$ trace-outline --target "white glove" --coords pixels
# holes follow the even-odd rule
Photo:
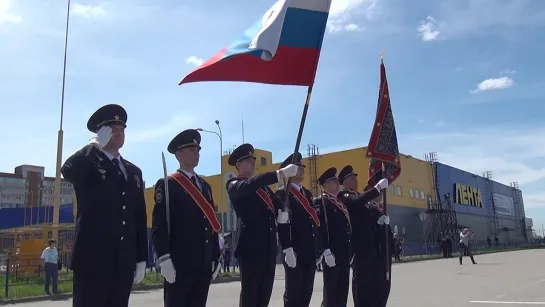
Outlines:
[[[334,267],[336,265],[335,261],[335,257],[334,256],[331,252],[330,249],[326,249],[323,254],[323,256],[327,265],[330,267]]]
[[[96,134],[90,138],[89,144],[93,145],[100,149],[107,145],[110,140],[112,136],[112,131],[111,127],[107,126],[102,126]]]
[[[176,271],[172,262],[170,258],[160,263],[161,269],[161,274],[165,279],[167,282],[171,283],[171,284],[175,282],[176,278]]]
[[[145,277],[146,263],[147,262],[141,262],[137,264],[134,277],[133,283],[136,284],[140,283],[144,278]]]
[[[385,179],[381,179],[375,186],[375,187],[379,192],[384,189],[388,187],[389,184],[388,179],[384,178]]]
[[[212,280],[215,280],[219,274],[220,268],[221,268],[221,264],[219,260],[217,261],[213,261],[212,264],[212,272],[213,272],[212,276]]]
[[[291,164],[277,171],[278,182],[279,181],[280,182],[289,178],[294,177],[297,173],[299,165]]]
[[[285,259],[286,264],[291,268],[295,268],[296,266],[296,256],[292,248],[291,247],[284,250],[285,256],[284,261]]]
[[[288,224],[289,222],[289,213],[287,211],[283,211],[280,209],[279,208],[278,213],[277,220],[278,224]]]
[[[380,225],[384,225],[384,224],[388,225],[390,224],[390,220],[389,216],[385,215],[381,215],[377,221],[377,224]]]

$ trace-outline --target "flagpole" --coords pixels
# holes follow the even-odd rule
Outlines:
[[[308,87],[306,99],[304,106],[300,124],[296,142],[294,152],[291,163],[294,164],[296,163],[297,154],[299,151],[300,145],[305,124],[309,106],[313,88],[313,85],[309,85]],[[285,186],[286,192],[283,202],[283,211],[289,210],[289,187],[291,183],[291,178],[289,178]]]
[[[390,280],[390,263],[391,259],[390,250],[390,236],[389,225],[385,225],[385,241],[386,263],[386,280]],[[387,193],[386,189],[382,191],[383,210],[385,215],[387,216]],[[382,162],[382,174],[383,178],[387,179],[386,172],[386,167],[384,162]],[[383,65],[384,52],[380,52],[381,65]]]
[[[58,133],[57,155],[56,160],[56,175],[55,179],[54,202],[52,238],[58,240],[59,216],[61,197],[61,168],[62,160],[63,138],[63,119],[64,111],[65,89],[67,58],[67,50],[69,26],[71,0],[67,0],[66,28],[65,33],[64,52],[62,81],[61,98],[60,121],[60,127]]]

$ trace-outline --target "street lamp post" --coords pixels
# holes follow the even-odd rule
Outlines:
[[[52,237],[56,240],[58,236],[59,216],[61,197],[61,168],[62,160],[63,138],[63,124],[64,108],[65,94],[66,74],[67,54],[68,38],[70,15],[71,0],[67,0],[66,28],[65,32],[64,51],[63,66],[60,113],[60,125],[58,133],[57,153],[56,162],[55,190],[54,199]]]
[[[219,133],[217,132],[200,128],[196,129],[197,131],[211,133],[215,134],[219,138],[220,142],[220,182],[222,186],[223,184],[224,179],[223,172],[223,142],[222,131],[221,129],[219,120],[215,120],[215,124],[217,125]],[[222,237],[225,241],[225,219],[224,221],[225,212],[223,211],[219,214],[221,215],[222,231]],[[221,195],[221,205],[223,210],[225,210],[224,205],[224,189],[221,185],[220,187]]]

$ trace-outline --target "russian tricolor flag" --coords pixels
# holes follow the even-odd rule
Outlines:
[[[311,86],[314,82],[319,57],[329,12],[331,0],[279,0],[251,27],[245,31],[243,36],[222,50],[183,79],[180,84],[193,82],[210,81],[234,81],[289,85]]]

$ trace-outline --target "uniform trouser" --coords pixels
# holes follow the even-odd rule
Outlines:
[[[288,267],[284,261],[285,275],[285,290],[283,298],[284,298],[284,307],[308,307],[312,298],[316,268],[316,263],[309,264],[298,262],[295,268]]]
[[[165,307],[205,307],[207,301],[209,289],[212,277],[212,272],[205,270],[206,271],[184,272],[177,273],[175,282],[171,284],[165,281],[164,284],[164,295]]]
[[[347,256],[346,258],[337,257],[335,260],[336,264],[333,268],[324,263],[323,266],[323,276],[324,282],[323,301],[322,306],[327,307],[345,307],[347,303],[349,289],[350,261]]]
[[[130,271],[102,271],[98,272],[94,271],[85,271],[75,270],[73,276],[73,307],[127,307],[129,304],[129,300],[134,278],[134,272]]]
[[[262,259],[253,259],[249,262],[244,259],[239,259],[240,272],[241,278],[241,289],[239,307],[268,307],[272,292],[275,274],[276,262],[276,257],[269,257]]]
[[[375,283],[376,268],[377,264],[376,258],[371,254],[356,252],[352,266],[353,271],[352,280],[352,294],[355,307],[374,307],[374,301],[377,294],[377,286]]]
[[[379,255],[378,261],[375,272],[374,277],[374,282],[376,285],[376,295],[374,299],[374,306],[379,307],[386,307],[390,292],[391,286],[391,260],[390,258],[389,271],[389,275],[390,275],[388,279],[386,279],[386,262],[385,255]]]
[[[379,259],[377,255],[365,253],[356,253],[352,266],[353,270],[352,289],[353,298],[355,307],[385,307],[389,296],[391,281],[386,279],[386,269],[385,260]]]

